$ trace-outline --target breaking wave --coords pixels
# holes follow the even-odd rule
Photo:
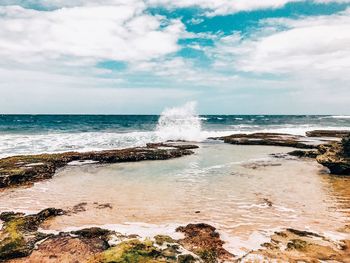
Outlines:
[[[168,108],[163,111],[158,121],[158,124],[156,128],[156,134],[160,141],[174,140],[178,140],[195,141],[200,140],[201,136],[201,119],[196,112],[196,102],[189,102],[184,105],[179,107]]]

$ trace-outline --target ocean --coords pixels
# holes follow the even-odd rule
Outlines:
[[[280,132],[300,135],[304,135],[306,131],[317,129],[350,129],[350,116],[298,115],[197,115],[192,106],[167,109],[160,115],[0,115],[0,157],[21,154],[41,153],[48,152],[83,151],[142,146],[149,142],[157,142],[171,140],[203,141],[210,137],[221,136],[236,133],[267,132]]]

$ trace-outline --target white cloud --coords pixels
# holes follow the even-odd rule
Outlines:
[[[18,5],[26,7],[33,7],[37,8],[39,7],[49,9],[53,9],[65,7],[89,6],[113,5],[117,6],[122,5],[140,5],[144,4],[142,0],[1,0],[0,5]]]
[[[220,58],[217,63],[220,67],[230,65],[237,70],[258,73],[273,73],[277,74],[281,73],[302,74],[310,74],[321,78],[325,77],[330,78],[349,78],[350,66],[350,10],[334,15],[305,18],[297,20],[289,19],[272,19],[264,21],[262,32],[258,32],[256,36],[246,40],[241,38],[238,34],[223,38],[219,41],[214,54]],[[288,29],[281,31],[277,30],[281,26]]]
[[[195,95],[195,92],[188,90],[138,87],[136,88],[127,88],[123,87],[121,80],[97,78],[92,76],[72,76],[25,70],[19,70],[15,69],[7,70],[0,68],[0,113],[85,113],[139,113],[141,112],[154,113],[160,112],[167,104],[174,104],[181,103],[190,97]]]
[[[30,61],[44,59],[55,59],[68,57],[87,58],[99,60],[107,59],[111,60],[132,61],[153,59],[179,50],[177,42],[179,37],[183,30],[183,24],[178,20],[164,21],[164,17],[145,15],[143,3],[122,4],[117,6],[86,6],[60,9],[49,12],[31,10],[16,6],[0,7],[0,58],[21,61]]]
[[[285,102],[290,103],[290,113],[295,112],[294,107],[301,101],[300,113],[304,104],[316,109],[318,103],[325,103],[329,109],[347,109],[349,95],[350,50],[349,21],[350,11],[328,16],[292,19],[268,19],[263,21],[253,36],[243,37],[238,33],[224,37],[222,33],[216,35],[186,32],[180,20],[171,20],[146,13],[147,6],[160,6],[171,8],[196,6],[207,10],[209,15],[219,15],[268,8],[277,8],[295,0],[256,0],[250,1],[230,0],[144,0],[3,0],[0,4],[0,112],[121,112],[128,113],[145,112],[150,113],[158,111],[173,100],[178,101],[201,93],[205,100],[212,100],[213,108],[222,106],[221,101],[227,101],[227,112],[232,112],[233,101],[237,102],[237,109],[245,106],[248,112],[261,102],[262,111],[274,106],[274,90],[283,91],[278,107],[283,108]],[[213,58],[214,66],[199,64],[193,59],[171,55],[181,47],[177,43],[180,38],[207,38],[217,43],[215,47],[187,43],[187,47],[203,51]],[[96,61],[117,60],[127,62],[128,68],[120,72],[96,69]],[[34,3],[52,11],[39,11],[18,6],[1,6],[1,5],[22,3],[24,7]],[[245,96],[250,106],[245,105],[238,96]],[[190,21],[195,24],[206,18],[200,17]],[[263,73],[277,74],[266,78]],[[314,0],[323,4],[329,0]],[[336,86],[337,95],[331,91]],[[249,73],[241,75],[241,70]]]

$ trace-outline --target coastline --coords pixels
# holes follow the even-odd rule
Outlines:
[[[69,243],[71,239],[78,243],[83,240],[84,244],[93,244],[93,239],[97,236],[101,241],[101,236],[100,232],[102,231],[104,236],[103,243],[106,245],[98,251],[91,251],[88,253],[90,262],[112,262],[106,256],[109,250],[122,250],[121,256],[127,255],[133,257],[135,251],[134,246],[141,247],[146,250],[141,253],[147,260],[156,260],[153,262],[195,262],[199,261],[210,262],[252,262],[275,257],[287,261],[297,258],[302,258],[307,261],[321,257],[337,260],[346,259],[345,255],[349,253],[348,248],[349,244],[348,225],[344,224],[342,229],[338,229],[339,233],[333,231],[327,232],[327,228],[323,233],[313,231],[303,232],[305,229],[284,228],[276,229],[265,229],[267,232],[262,235],[254,236],[249,245],[256,244],[249,249],[239,250],[238,248],[244,241],[234,241],[230,235],[209,225],[201,225],[201,223],[207,223],[211,224],[210,220],[206,222],[202,222],[174,223],[169,225],[166,231],[158,225],[148,225],[148,232],[145,236],[136,225],[131,224],[129,228],[124,228],[124,233],[117,234],[118,238],[109,231],[123,232],[123,227],[116,225],[95,225],[94,227],[99,227],[107,230],[99,230],[88,238],[74,234],[72,229],[66,228],[61,229],[57,232],[50,230],[52,226],[52,220],[56,221],[56,214],[55,217],[45,222],[40,222],[36,231],[42,234],[34,234],[44,237],[34,241],[33,246],[24,254],[15,253],[9,256],[2,256],[2,259],[15,258],[24,256],[24,263],[28,259],[34,262],[39,258],[44,259],[47,255],[48,251],[45,252],[46,247],[52,242],[59,248],[59,240],[63,239]],[[270,134],[266,137],[264,134],[260,147],[275,147],[283,141],[282,145],[287,147],[282,147],[287,153],[290,146],[298,145],[305,151],[305,148],[320,149],[313,143],[320,140],[307,140],[303,137],[294,136],[282,135]],[[159,159],[165,159],[173,157],[173,151],[178,153],[174,155],[178,156],[190,154],[189,149],[194,149],[196,152],[195,146],[176,143],[169,144],[151,144],[146,147],[156,153],[167,151],[172,152],[168,157]],[[59,210],[63,215],[58,216],[57,219],[68,216],[73,217],[89,210],[91,205],[102,212],[112,210],[112,205],[105,203],[100,203],[96,202],[92,204],[84,203],[77,204],[70,209],[63,210]],[[256,171],[263,169],[275,169],[281,164],[274,161],[261,161],[258,159],[250,163],[242,163],[241,166],[245,169]],[[180,226],[191,229],[190,233],[191,238],[185,242],[178,236],[173,234],[177,232],[174,230]],[[7,229],[6,220],[1,232],[2,240],[0,243],[2,247],[2,251],[7,251],[5,242]],[[171,243],[165,243],[166,247],[158,246],[155,237],[156,235],[171,236],[165,238]],[[58,258],[65,258],[67,254],[76,244],[71,247],[61,247],[61,250],[56,251]],[[262,197],[262,202],[258,207],[262,206],[268,208],[276,205],[267,199]],[[246,135],[240,136],[245,140],[237,141],[237,135],[234,135],[234,144],[252,144],[246,141]],[[273,160],[293,158],[285,154],[280,155],[272,154]],[[94,160],[94,155],[100,156],[99,152],[87,154],[89,158],[85,158],[83,154],[79,154],[85,161],[90,159]],[[209,247],[201,247],[201,253],[193,247],[197,247],[196,242],[200,244],[213,244]],[[14,231],[20,231],[19,236],[28,234],[28,229],[21,227]],[[327,138],[331,145],[334,144],[339,145],[339,139],[336,138],[332,139]],[[256,145],[258,139],[262,138],[260,134],[254,138],[251,134],[250,137]],[[204,229],[203,236],[198,235],[198,227]],[[73,227],[75,231],[84,228],[84,225]],[[84,164],[78,167],[87,167],[97,164]],[[168,254],[168,247],[172,247],[172,253]],[[216,234],[204,234],[213,230]],[[118,239],[117,245],[110,241]],[[39,249],[33,249],[36,242]],[[137,148],[144,152],[146,148]],[[21,259],[19,259],[12,262],[21,262]],[[94,231],[97,229],[86,226]],[[25,215],[17,214],[21,218]],[[139,256],[140,252],[136,252],[136,256]],[[1,215],[4,219],[6,213]],[[225,141],[229,144],[233,141]],[[65,164],[73,160],[69,159]],[[96,170],[102,169],[97,166]],[[276,145],[276,135],[278,140]],[[224,140],[227,138],[217,138]],[[227,145],[227,147],[236,147],[232,146]],[[316,254],[315,251],[321,251]],[[64,153],[61,157],[66,156]],[[214,235],[215,239],[211,240]],[[259,245],[255,246],[258,241]],[[112,151],[112,155],[116,153]],[[34,235],[31,231],[30,235]],[[124,244],[122,248],[120,244]],[[25,244],[26,249],[28,244]],[[320,239],[324,241],[319,242]]]

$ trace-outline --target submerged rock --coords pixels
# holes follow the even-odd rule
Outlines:
[[[320,154],[318,150],[294,150],[294,151],[287,153],[290,155],[295,156],[301,158],[313,158],[313,159],[317,157]]]
[[[261,168],[270,167],[272,167],[281,166],[282,164],[278,162],[276,162],[269,160],[258,160],[256,161],[251,161],[242,163],[241,166],[248,169],[253,169],[253,170]]]
[[[31,215],[24,215],[20,213],[8,213],[8,212],[0,214],[0,219],[4,221],[2,228],[0,232],[0,261],[13,258],[22,257],[28,256],[33,250],[35,245],[38,241],[42,240],[48,236],[48,235],[38,232],[38,228],[42,222],[51,217],[63,214],[63,211],[59,209],[49,208],[44,210],[37,214]]]
[[[215,138],[211,138],[214,139],[222,140],[226,143],[241,145],[260,145],[279,146],[292,147],[306,149],[313,149],[317,146],[309,142],[306,137],[302,136],[293,135],[280,133],[253,133],[251,134],[235,134],[227,136]]]
[[[341,142],[335,142],[330,144],[320,145],[319,147],[319,151],[321,154],[317,156],[316,161],[325,166],[329,169],[331,174],[346,175],[350,175],[350,137],[345,137],[347,138],[343,138]]]
[[[129,162],[133,162],[145,160],[164,160],[192,154],[194,153],[190,149],[198,148],[198,146],[181,144],[182,145],[170,144],[154,144],[146,147],[140,147],[117,150],[111,150],[79,153],[77,152],[70,152],[54,154],[29,155],[17,156],[0,159],[0,188],[27,183],[35,182],[36,181],[51,178],[57,169],[62,167],[72,162],[81,161],[90,161],[103,164],[108,163]]]

